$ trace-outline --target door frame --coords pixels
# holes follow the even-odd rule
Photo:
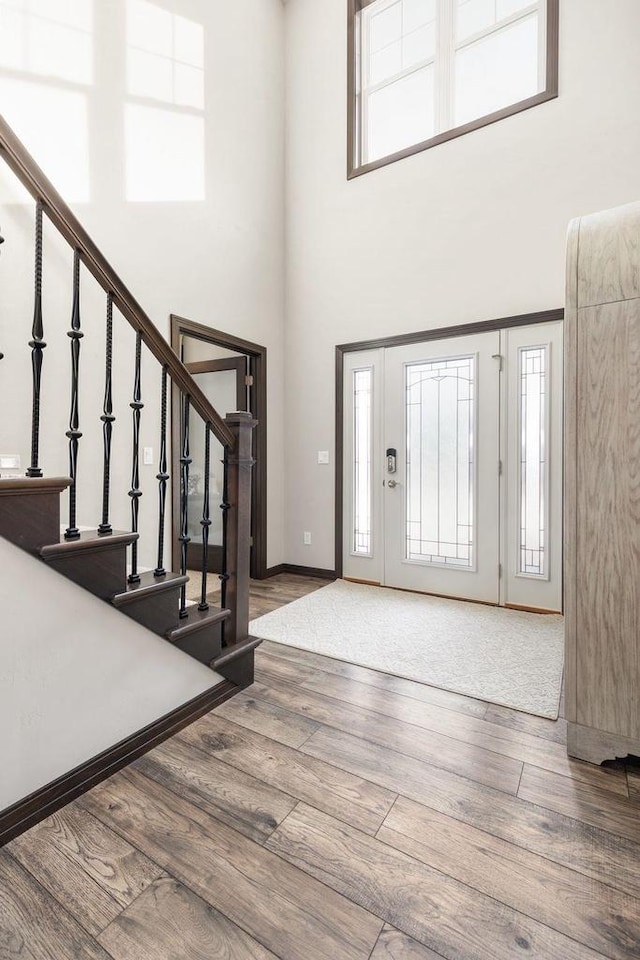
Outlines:
[[[236,401],[238,411],[243,410],[243,404],[246,405],[246,384],[242,384],[240,379],[247,367],[246,361],[240,356],[234,357],[215,359],[204,361],[199,361],[189,362],[184,364],[191,375],[203,373],[231,370],[235,369],[238,375]]]
[[[335,575],[338,579],[343,576],[344,469],[344,358],[346,353],[356,352],[477,334],[513,327],[564,320],[564,308],[557,308],[552,310],[444,327],[404,334],[337,345],[335,349],[336,402],[335,408]]]
[[[246,410],[247,404],[247,388],[246,378],[248,367],[248,358],[244,356],[231,357],[184,363],[190,374],[194,375],[236,370],[236,411]],[[209,542],[207,568],[208,572],[220,573],[222,569],[222,545]],[[192,541],[187,544],[187,569],[198,569],[202,562],[202,544]],[[176,477],[176,464],[174,460],[172,468]],[[172,542],[176,543],[175,534]]]
[[[180,336],[185,335],[245,355],[249,358],[249,371],[254,383],[249,387],[249,411],[257,422],[254,432],[255,465],[252,471],[252,490],[250,576],[254,579],[264,579],[267,575],[267,353],[266,347],[176,315],[170,314],[170,340],[172,349],[180,357]],[[172,387],[172,475],[177,478],[176,466],[180,448],[180,412],[176,388]],[[174,569],[179,569],[179,548],[177,538],[179,518],[179,484],[172,483],[172,501],[173,561]]]

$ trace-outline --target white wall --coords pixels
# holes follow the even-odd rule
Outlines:
[[[269,496],[268,564],[283,561],[283,413],[282,375],[284,307],[283,172],[284,127],[283,98],[284,24],[281,0],[152,0],[157,8],[189,18],[204,29],[205,93],[203,156],[184,156],[183,182],[189,182],[193,201],[163,202],[159,192],[144,203],[126,199],[126,170],[137,154],[123,133],[127,95],[125,29],[127,0],[76,0],[93,29],[90,82],[78,84],[8,66],[12,54],[0,42],[0,109],[59,187],[97,243],[164,335],[168,337],[171,311],[267,346],[269,367]],[[30,334],[32,310],[32,206],[22,202],[4,165],[0,164],[0,228],[6,240],[0,258],[0,350],[7,357],[0,365],[0,453],[20,453],[26,466],[29,448],[30,396]],[[69,393],[70,254],[48,229],[45,274],[45,319],[43,465],[49,475],[67,472],[66,445]],[[99,522],[104,324],[104,303],[91,280],[83,285],[82,388],[79,523],[89,526]],[[125,321],[117,317],[113,523],[128,527],[133,341]],[[152,567],[157,501],[156,467],[143,467],[141,563]],[[155,362],[144,364],[142,442],[158,451],[159,373]],[[177,144],[169,127],[148,168],[151,179]],[[71,91],[79,104],[77,116],[64,98]],[[198,168],[203,170],[204,190],[198,188]],[[74,77],[72,48],[67,59]],[[54,65],[53,73],[64,71],[64,63]]]
[[[561,0],[560,98],[347,183],[346,176],[346,0],[289,0],[286,7],[287,67],[287,290],[286,362],[287,366],[287,561],[312,566],[333,568],[333,469],[316,464],[317,450],[334,448],[334,347],[340,343],[563,306],[565,232],[570,218],[638,199],[640,142],[637,103],[640,75],[637,40],[640,35],[640,4],[635,0]],[[312,531],[312,546],[303,546],[302,531]]]

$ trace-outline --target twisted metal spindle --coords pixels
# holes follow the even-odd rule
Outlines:
[[[106,354],[105,387],[103,406],[103,413],[100,419],[103,424],[103,486],[102,509],[102,520],[98,528],[98,534],[107,535],[113,533],[109,518],[110,484],[111,448],[113,423],[116,419],[113,415],[112,390],[113,335],[113,298],[110,291],[107,298],[106,331]]]
[[[223,498],[219,508],[222,510],[222,549],[221,570],[219,577],[221,584],[221,609],[226,609],[227,584],[229,580],[228,565],[228,515],[231,505],[228,498],[229,451],[229,447],[225,447],[224,451],[223,468]],[[225,622],[222,620],[221,629],[221,640],[223,647],[225,644]]]
[[[43,351],[46,346],[43,337],[42,289],[43,245],[43,208],[42,203],[39,199],[36,204],[35,221],[35,286],[34,309],[32,328],[32,339],[28,342],[31,348],[33,390],[32,417],[31,461],[26,476],[31,477],[42,477],[42,471],[38,464],[39,454],[41,387],[41,380],[43,357]]]
[[[73,283],[73,299],[71,323],[71,329],[68,333],[71,343],[71,400],[69,428],[65,435],[69,440],[69,470],[71,481],[69,489],[69,524],[65,533],[65,540],[75,540],[81,536],[76,521],[77,497],[76,498],[77,482],[78,448],[82,433],[79,429],[79,379],[80,357],[80,342],[83,336],[81,331],[80,298],[80,254],[78,248],[74,252]]]
[[[167,468],[167,369],[165,365],[162,371],[160,442],[159,471],[156,477],[159,484],[159,516],[158,539],[158,551],[157,566],[154,572],[155,577],[162,577],[166,575],[166,571],[164,567],[164,552],[165,518],[167,486],[169,475]]]
[[[211,440],[210,425],[206,422],[205,429],[204,487],[203,514],[200,522],[202,529],[202,566],[201,597],[198,608],[201,612],[210,609],[207,600],[208,549],[209,539],[209,530],[211,525],[210,512],[210,444]]]
[[[182,447],[182,451],[180,459],[181,471],[180,498],[181,516],[181,530],[179,539],[181,551],[181,576],[186,575],[187,565],[187,551],[190,540],[188,533],[188,503],[189,467],[191,463],[189,443],[189,432],[190,398],[187,394],[183,400]],[[188,616],[186,601],[186,584],[181,585],[179,617],[182,619]]]
[[[142,494],[140,487],[140,466],[139,459],[141,411],[145,405],[141,402],[141,335],[139,330],[136,335],[135,367],[134,380],[133,399],[130,405],[132,410],[133,426],[132,457],[132,481],[129,496],[131,500],[131,526],[133,534],[138,532],[139,508],[139,501]],[[137,539],[132,542],[131,572],[128,578],[128,583],[137,583],[141,580],[138,571],[138,544]]]

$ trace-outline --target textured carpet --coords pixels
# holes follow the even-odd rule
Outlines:
[[[562,616],[535,614],[347,582],[340,580],[259,618],[249,624],[252,635],[385,672],[554,720],[558,715],[562,679],[564,626]]]

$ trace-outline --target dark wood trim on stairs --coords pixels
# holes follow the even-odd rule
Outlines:
[[[224,648],[218,657],[212,661],[211,667],[241,688],[245,688],[254,682],[254,651],[262,643],[262,639],[251,636],[248,636],[236,643]]]
[[[564,308],[559,308],[527,314],[413,332],[374,339],[337,345],[335,351],[335,388],[336,392],[335,413],[335,576],[341,579],[343,570],[343,490],[344,456],[343,428],[344,412],[344,353],[356,352],[477,334],[485,332],[555,321],[564,320]]]
[[[30,552],[38,552],[43,545],[58,541],[60,537],[60,494],[69,487],[71,480],[67,478],[29,478],[23,476],[12,478],[0,478],[0,529],[7,540]]]
[[[273,577],[279,574],[286,573],[303,576],[332,580],[336,579],[336,574],[334,570],[296,565],[292,564],[284,563],[268,568],[265,572],[265,579]]]
[[[39,822],[157,745],[175,734],[234,695],[238,689],[238,684],[225,679],[213,687],[106,750],[18,802],[0,812],[0,847]]]

